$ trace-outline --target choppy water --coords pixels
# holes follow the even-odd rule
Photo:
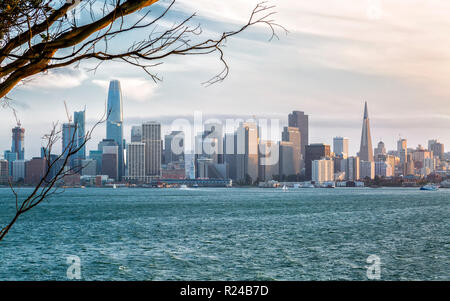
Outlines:
[[[373,253],[381,258],[381,280],[450,280],[450,190],[429,192],[408,188],[359,189],[355,188],[281,190],[271,189],[124,189],[71,189],[23,215],[5,239],[0,242],[0,280],[66,280],[67,255],[78,255],[80,259],[83,280],[328,280],[341,279],[366,280],[366,258]],[[0,221],[3,225],[11,215],[14,205],[9,189],[0,189]]]

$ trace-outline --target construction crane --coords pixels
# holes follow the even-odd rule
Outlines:
[[[69,112],[68,107],[65,99],[64,102],[64,103],[67,116],[68,120],[69,124],[70,123],[72,122],[72,118]]]
[[[14,118],[15,116],[16,122],[18,127],[21,127],[21,123],[17,116],[16,111],[17,110],[13,110]]]

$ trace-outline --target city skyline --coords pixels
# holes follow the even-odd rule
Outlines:
[[[424,144],[431,136],[450,146],[450,136],[441,129],[447,127],[450,114],[445,80],[447,71],[450,39],[446,32],[448,20],[441,12],[448,10],[449,3],[430,5],[416,2],[408,6],[408,12],[404,11],[397,0],[381,4],[381,14],[375,18],[368,13],[368,3],[338,4],[326,0],[318,4],[295,1],[274,1],[278,11],[277,20],[291,32],[270,43],[263,41],[266,33],[263,28],[256,28],[227,44],[226,56],[232,69],[229,77],[222,83],[205,88],[200,84],[221,70],[216,57],[193,58],[187,65],[182,60],[172,59],[154,70],[164,75],[164,81],[157,84],[133,67],[117,63],[103,65],[95,74],[87,71],[92,63],[82,64],[79,69],[67,68],[37,77],[24,85],[17,87],[10,96],[27,131],[26,149],[40,144],[39,136],[49,130],[53,121],[64,122],[64,107],[61,100],[66,99],[72,108],[82,109],[87,104],[86,120],[90,124],[103,114],[106,97],[104,92],[112,78],[119,78],[123,84],[125,137],[128,141],[131,124],[137,124],[150,120],[174,119],[179,116],[191,116],[195,110],[202,110],[205,115],[233,116],[238,107],[240,112],[283,119],[288,111],[299,109],[310,115],[310,143],[321,142],[323,137],[348,136],[352,154],[359,148],[360,103],[362,99],[370,102],[373,143],[383,140],[389,149],[394,148],[399,135],[407,137],[411,145]],[[222,14],[218,15],[214,4],[203,1],[193,4],[182,1],[174,7],[177,13],[170,17],[174,20],[190,12],[197,11],[198,20],[213,31],[219,32],[231,24],[240,24],[246,20],[254,1],[220,3]],[[0,128],[10,128],[14,123],[14,118],[9,110],[1,110]],[[0,147],[5,150],[9,135],[1,133]],[[29,156],[40,155],[37,147]],[[99,135],[94,132],[94,140],[101,140]],[[86,149],[94,149],[95,145],[88,144]],[[373,51],[373,49],[390,49],[390,51]],[[276,81],[267,78],[266,74],[271,74]],[[247,51],[254,52],[250,56],[244,55]],[[392,31],[393,35],[381,35]],[[326,143],[332,144],[331,138]]]

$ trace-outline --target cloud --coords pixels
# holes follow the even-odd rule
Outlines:
[[[23,82],[21,87],[28,89],[35,89],[37,88],[46,90],[49,89],[68,89],[80,86],[88,77],[85,71],[77,69],[71,68],[63,68],[51,70],[47,73],[40,74],[35,76],[30,79]]]
[[[145,102],[150,100],[156,93],[157,88],[157,84],[149,79],[137,77],[115,77],[107,80],[97,79],[92,80],[92,83],[105,89],[106,90],[108,89],[110,80],[115,79],[119,80],[121,84],[123,98],[127,100],[132,100],[140,102]]]

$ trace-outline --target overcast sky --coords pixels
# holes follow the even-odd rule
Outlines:
[[[373,144],[383,139],[389,149],[393,149],[400,135],[408,139],[408,146],[427,145],[427,140],[436,138],[450,147],[450,90],[448,80],[450,65],[450,2],[434,0],[391,0],[387,1],[367,0],[353,1],[331,0],[312,1],[284,0],[271,0],[277,7],[276,21],[289,29],[289,35],[280,32],[280,40],[268,41],[269,31],[262,26],[253,28],[246,33],[228,40],[225,48],[226,58],[231,68],[229,77],[222,83],[205,88],[202,84],[222,69],[217,55],[173,58],[155,69],[164,80],[156,85],[142,70],[120,63],[105,63],[95,73],[87,71],[92,63],[84,63],[77,69],[67,68],[36,77],[30,82],[15,88],[10,96],[25,129],[25,152],[27,158],[39,155],[40,137],[49,130],[52,121],[64,122],[66,118],[63,101],[66,100],[71,111],[80,110],[85,106],[88,121],[96,120],[103,113],[109,79],[119,79],[122,83],[125,137],[129,140],[131,126],[147,120],[155,120],[167,125],[174,118],[185,116],[191,119],[195,111],[201,111],[206,117],[229,118],[234,116],[279,118],[282,125],[287,123],[287,114],[293,110],[301,110],[310,115],[310,142],[323,142],[331,144],[333,136],[346,136],[350,138],[350,151],[355,154],[359,148],[364,102],[368,102]],[[202,23],[205,36],[216,35],[245,23],[252,8],[259,1],[245,0],[178,0],[165,25],[176,21],[193,12],[197,12],[196,22]],[[9,109],[0,108],[0,149],[10,149],[11,129],[16,124]],[[88,145],[88,149],[96,148],[96,143],[105,136],[105,127],[99,127]],[[121,40],[121,44],[140,39],[141,31]],[[167,5],[168,1],[159,1],[161,6]]]

